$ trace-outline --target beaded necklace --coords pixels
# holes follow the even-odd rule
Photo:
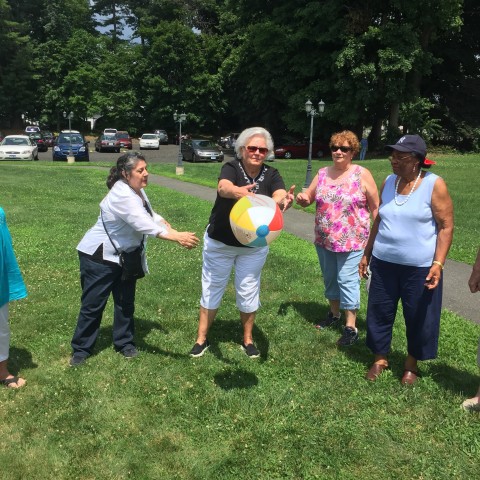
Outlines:
[[[406,198],[403,202],[399,202],[397,199],[398,195],[398,187],[401,180],[399,176],[398,178],[395,185],[395,203],[397,206],[401,206],[405,204],[409,199],[415,189],[418,182],[420,178],[422,172],[421,168],[417,177],[413,185],[411,190],[408,194]]]
[[[255,187],[250,191],[253,193],[257,193],[259,189],[259,184],[264,180],[266,171],[267,170],[266,166],[262,164],[261,170],[257,176],[258,177],[252,178],[254,177],[249,177],[246,173],[241,162],[239,162],[239,166],[241,171],[243,174],[244,178],[249,185],[255,183],[256,183]]]

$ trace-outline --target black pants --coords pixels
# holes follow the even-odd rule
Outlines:
[[[116,351],[121,351],[126,347],[134,344],[133,340],[134,334],[134,309],[136,280],[121,282],[122,269],[119,265],[111,264],[104,264],[93,261],[89,256],[80,253],[80,271],[82,291],[81,306],[76,328],[71,344],[74,353],[87,357],[91,355],[99,332],[102,315],[111,292],[114,302],[113,342]]]
[[[392,337],[393,326],[397,311],[398,303],[401,299],[406,328],[407,346],[408,353],[418,360],[426,360],[436,358],[438,346],[442,300],[443,277],[435,289],[429,290],[423,285],[431,267],[420,267],[406,266],[383,261],[373,257],[370,266],[372,273],[368,300],[367,315],[367,333],[366,344],[374,354],[385,355],[389,353]]]

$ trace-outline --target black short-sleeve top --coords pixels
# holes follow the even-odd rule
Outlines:
[[[286,188],[284,182],[278,170],[274,168],[264,164],[258,176],[254,178],[249,177],[246,173],[240,161],[234,160],[223,164],[218,180],[227,179],[237,186],[245,186],[249,184],[256,183],[257,185],[253,192],[271,197],[275,191]],[[229,215],[232,208],[236,202],[236,199],[222,198],[217,192],[217,197],[210,216],[207,231],[209,237],[230,246],[243,246],[235,237],[230,226]]]

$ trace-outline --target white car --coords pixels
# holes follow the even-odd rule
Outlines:
[[[113,128],[105,128],[103,134],[106,135],[116,135],[117,133],[117,129]]]
[[[146,133],[141,136],[139,140],[139,144],[140,150],[145,149],[154,149],[159,150],[160,146],[160,141],[159,136],[153,133]]]
[[[25,135],[7,135],[0,144],[0,160],[38,160],[38,148],[35,142],[31,140],[29,136]]]

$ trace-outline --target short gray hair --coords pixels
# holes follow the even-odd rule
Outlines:
[[[238,158],[241,158],[241,148],[245,146],[249,139],[254,136],[257,135],[263,136],[266,142],[269,153],[273,151],[274,147],[273,140],[271,135],[265,128],[261,127],[251,127],[242,131],[238,137],[235,144],[235,151]]]

